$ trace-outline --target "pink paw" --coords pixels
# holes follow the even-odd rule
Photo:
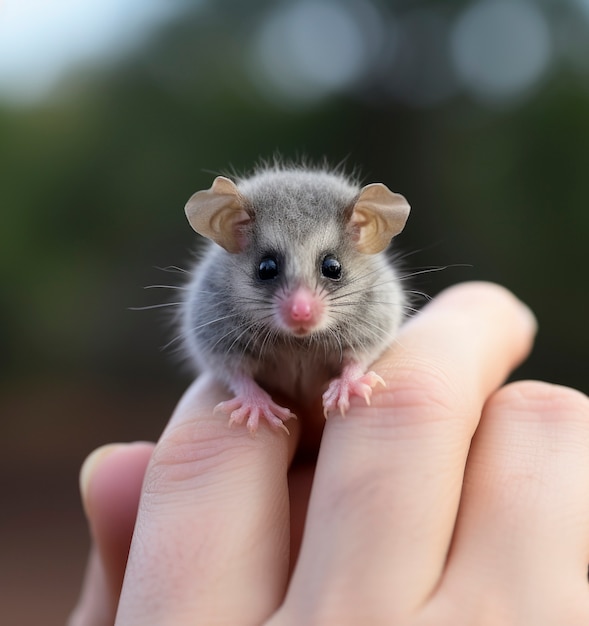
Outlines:
[[[377,384],[386,385],[383,379],[373,371],[363,374],[361,369],[357,366],[347,366],[342,372],[341,376],[332,381],[323,396],[324,415],[327,418],[330,411],[338,409],[343,417],[350,407],[350,398],[354,396],[363,397],[367,405],[370,405],[372,390]]]
[[[267,393],[258,388],[247,393],[240,394],[231,400],[219,403],[215,408],[215,411],[220,411],[230,415],[229,422],[230,427],[236,424],[241,424],[245,422],[247,427],[251,434],[255,434],[258,428],[259,422],[261,418],[266,420],[270,426],[277,430],[279,428],[285,430],[288,435],[290,433],[283,422],[291,418],[297,418],[290,410],[275,403]]]

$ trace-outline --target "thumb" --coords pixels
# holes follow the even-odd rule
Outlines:
[[[98,448],[87,457],[80,472],[80,485],[82,501],[87,518],[93,544],[79,601],[70,619],[69,626],[104,626],[113,624],[123,579],[130,544],[135,522],[142,483],[146,468],[153,449],[153,444],[141,442],[130,444],[111,444]]]

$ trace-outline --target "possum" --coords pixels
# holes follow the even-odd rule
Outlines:
[[[338,170],[279,164],[258,168],[251,176],[232,179],[219,175],[208,189],[193,194],[184,210],[192,229],[210,241],[202,257],[190,275],[181,312],[181,334],[187,356],[198,370],[207,370],[228,387],[234,397],[216,408],[229,416],[229,424],[244,424],[254,434],[263,419],[272,427],[287,430],[283,423],[294,416],[290,409],[276,404],[270,394],[278,391],[305,406],[322,396],[324,413],[339,412],[344,416],[353,396],[360,396],[369,404],[373,388],[385,381],[368,367],[392,341],[402,321],[405,299],[395,267],[386,252],[392,239],[403,230],[411,208],[404,197],[379,182],[362,186]]]

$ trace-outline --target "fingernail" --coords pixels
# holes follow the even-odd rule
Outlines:
[[[88,514],[87,499],[90,482],[96,468],[102,461],[106,457],[116,450],[127,445],[122,443],[112,443],[101,446],[90,453],[83,463],[79,475],[79,485],[83,508],[87,516]]]

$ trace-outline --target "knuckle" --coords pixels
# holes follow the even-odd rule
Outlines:
[[[461,385],[462,384],[448,373],[452,370],[444,363],[440,363],[430,359],[418,359],[413,357],[410,364],[397,367],[390,377],[391,382],[389,392],[383,392],[383,396],[390,395],[386,400],[387,405],[392,407],[408,421],[419,424],[430,422],[458,423],[463,424],[468,423],[471,417],[475,417],[480,409],[477,405],[476,392]]]
[[[224,433],[214,426],[185,422],[169,430],[156,446],[145,478],[144,491],[151,494],[168,493],[172,484],[175,492],[194,488],[195,484],[206,485],[208,475],[221,474],[250,455],[246,452],[250,437],[232,436],[232,433]]]
[[[575,423],[589,427],[589,398],[579,391],[562,386],[536,381],[519,381],[507,385],[496,392],[487,402],[486,409],[491,413],[499,417],[504,416],[508,419],[518,418],[531,420],[567,423]]]

